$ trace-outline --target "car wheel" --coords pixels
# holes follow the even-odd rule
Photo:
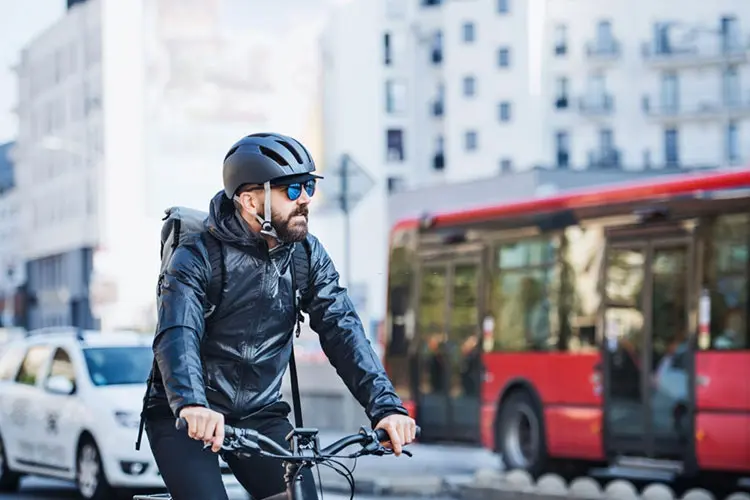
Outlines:
[[[0,491],[9,492],[17,491],[19,487],[21,475],[8,469],[8,463],[5,452],[4,445],[0,437]]]
[[[77,470],[76,483],[79,494],[84,500],[102,500],[114,498],[114,493],[107,480],[104,471],[99,451],[93,439],[85,438],[80,444],[77,456],[76,465]]]

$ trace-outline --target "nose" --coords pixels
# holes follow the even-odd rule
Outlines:
[[[308,205],[311,201],[311,197],[310,197],[305,189],[302,189],[302,191],[300,195],[296,201],[298,205]]]

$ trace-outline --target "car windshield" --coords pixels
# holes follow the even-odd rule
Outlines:
[[[91,379],[95,386],[101,386],[133,384],[145,384],[151,368],[153,357],[151,346],[123,347],[86,348],[83,352]]]

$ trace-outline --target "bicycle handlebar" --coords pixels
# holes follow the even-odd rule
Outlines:
[[[383,428],[368,432],[363,427],[359,433],[346,436],[318,451],[316,442],[315,452],[314,456],[299,455],[281,446],[277,442],[254,430],[234,427],[224,424],[225,435],[222,449],[231,452],[253,452],[264,456],[295,461],[319,461],[326,460],[347,447],[356,444],[362,445],[369,454],[383,453],[381,443],[389,441],[388,433]],[[178,418],[176,422],[177,430],[188,430],[188,424],[185,418]],[[317,442],[317,429],[294,429],[315,437]],[[273,450],[273,454],[266,452],[260,446]],[[418,425],[415,433],[419,438],[420,430]]]

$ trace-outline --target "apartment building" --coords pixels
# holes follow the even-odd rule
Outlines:
[[[2,305],[0,309],[2,316],[0,323],[3,327],[19,325],[23,325],[23,286],[25,282],[25,265],[21,253],[21,241],[19,237],[21,231],[19,213],[19,199],[15,181],[15,171],[13,157],[13,150],[14,142],[8,142],[0,145],[0,294]]]
[[[159,0],[147,3],[116,0],[70,0],[66,14],[27,44],[17,65],[19,131],[17,145],[18,186],[23,222],[23,246],[28,274],[28,326],[73,325],[85,327],[152,329],[155,322],[156,284],[159,270],[160,230],[165,209],[179,204],[207,211],[210,198],[221,189],[221,161],[228,147],[244,134],[275,129],[304,139],[309,132],[316,94],[315,47],[310,34],[292,27],[307,27],[321,1],[303,1],[300,10],[307,16],[294,22],[279,18],[269,24],[273,7],[252,6],[241,0]]]
[[[375,315],[383,310],[388,229],[393,220],[423,211],[438,211],[589,184],[597,180],[619,181],[686,169],[731,167],[750,160],[750,8],[748,1],[646,0],[386,0],[379,2],[352,0],[332,16],[322,42],[326,165],[335,165],[344,153],[357,159],[378,183],[352,215],[354,279],[369,283]],[[565,170],[569,176],[519,176],[519,172]],[[559,186],[530,185],[531,179],[559,178]],[[379,216],[385,206],[390,215]],[[496,185],[499,190],[478,189]],[[467,193],[477,187],[475,198]]]

